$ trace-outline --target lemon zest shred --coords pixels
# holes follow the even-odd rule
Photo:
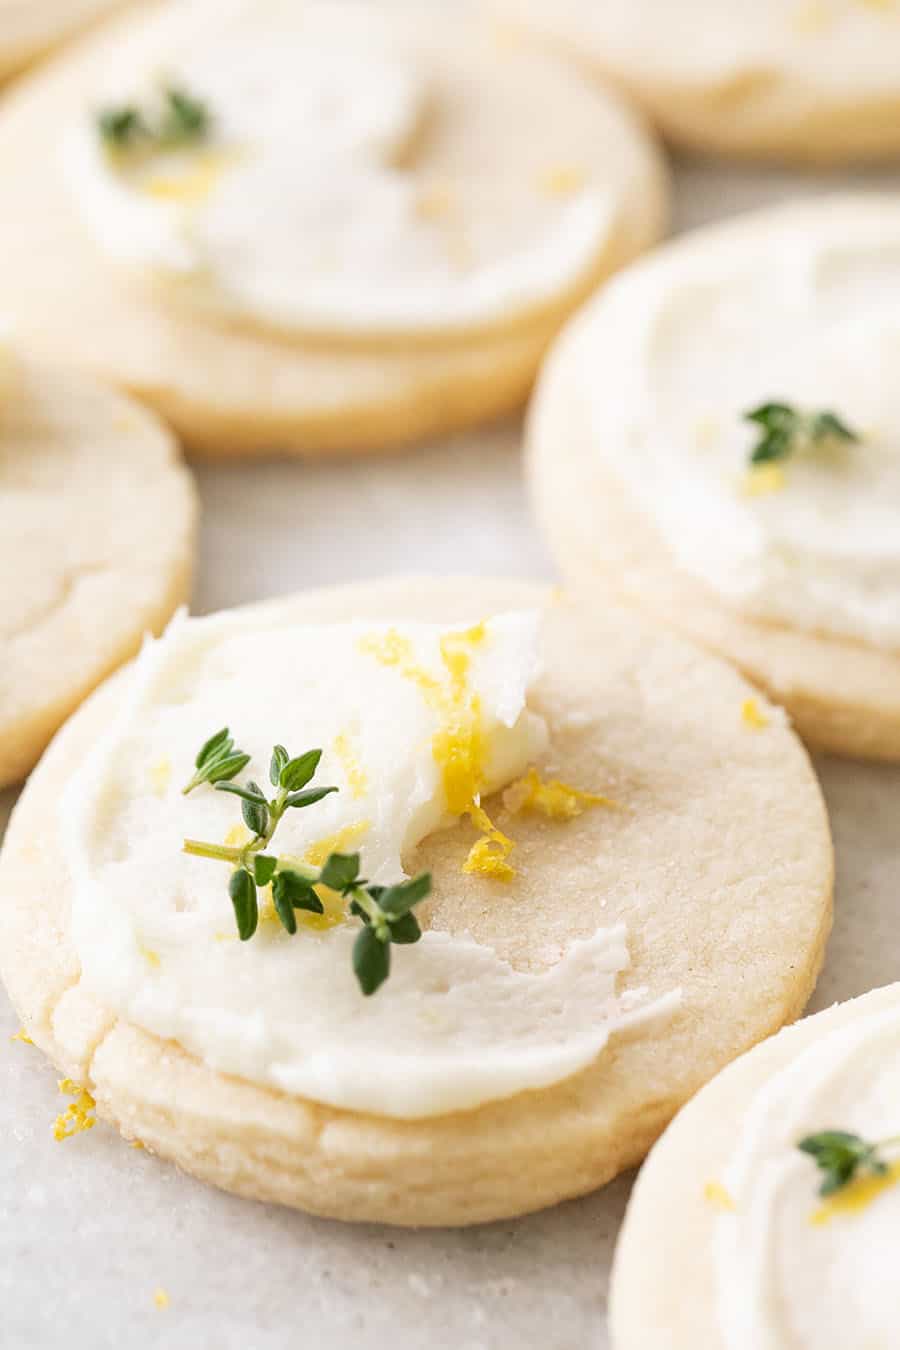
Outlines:
[[[160,1310],[165,1310],[169,1308],[170,1304],[170,1299],[168,1294],[165,1289],[160,1287],[155,1290],[153,1297],[156,1308]]]
[[[151,968],[158,969],[161,964],[161,959],[158,953],[152,949],[140,944],[140,952],[144,959]]]
[[[713,1207],[723,1212],[736,1212],[737,1206],[729,1191],[720,1181],[712,1180],[706,1183],[703,1190],[704,1199]]]
[[[362,798],[368,789],[369,783],[368,776],[359,761],[353,748],[350,737],[346,732],[342,732],[335,739],[333,745],[334,751],[340,762],[346,777],[351,796],[356,799]]]
[[[574,164],[557,164],[549,167],[540,174],[538,180],[538,186],[541,192],[549,196],[561,198],[572,196],[584,187],[586,179],[584,168]]]
[[[888,1166],[886,1173],[879,1175],[868,1175],[858,1176],[839,1191],[826,1198],[820,1206],[810,1215],[809,1222],[815,1226],[822,1226],[838,1216],[857,1214],[867,1209],[883,1192],[900,1183],[900,1159]]]
[[[70,1138],[79,1133],[92,1129],[96,1124],[96,1102],[90,1092],[72,1079],[66,1078],[58,1082],[58,1089],[64,1095],[76,1098],[55,1120],[53,1130],[54,1137],[57,1142]]]
[[[440,680],[416,662],[411,641],[393,629],[361,638],[359,649],[418,685],[428,706],[440,714],[441,724],[432,739],[432,755],[441,772],[443,790],[448,812],[455,817],[467,816],[483,834],[470,849],[462,870],[508,881],[516,874],[507,860],[515,844],[497,829],[481,804],[487,751],[480,697],[471,691],[469,681],[472,651],[488,639],[484,620],[466,629],[445,634],[440,641],[440,655],[447,675]]]
[[[159,799],[163,797],[170,783],[172,771],[171,759],[167,756],[163,756],[150,766],[148,770],[148,775],[153,792]]]
[[[744,700],[741,706],[741,719],[744,724],[754,730],[764,729],[770,725],[770,720],[761,709],[756,699],[751,697]]]
[[[552,820],[572,820],[595,805],[615,809],[617,804],[613,799],[585,791],[555,779],[543,780],[536,767],[530,767],[525,775],[510,785],[503,794],[504,805],[513,815],[523,811],[536,811]]]
[[[34,1043],[32,1039],[27,1033],[24,1028],[20,1028],[18,1031],[10,1036],[10,1040],[14,1042],[17,1041],[27,1045],[33,1045]]]
[[[786,472],[782,465],[776,463],[766,462],[751,467],[745,476],[743,490],[745,495],[749,497],[756,497],[770,494],[784,489],[787,482]]]
[[[190,205],[201,203],[207,199],[216,187],[224,171],[235,156],[216,151],[208,151],[191,157],[191,162],[182,169],[167,173],[153,172],[142,178],[137,185],[143,193],[157,200],[178,202]]]
[[[145,1150],[146,1146],[140,1139],[135,1139],[128,1142],[132,1149],[139,1150]]]

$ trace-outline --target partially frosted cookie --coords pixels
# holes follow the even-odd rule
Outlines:
[[[0,81],[22,69],[57,45],[124,4],[126,0],[0,0]]]
[[[670,0],[484,0],[503,22],[529,31],[546,44],[567,53],[589,71],[608,78],[637,101],[673,142],[702,150],[800,162],[830,163],[895,156],[900,150],[900,8],[891,0],[692,0],[674,5]]]
[[[611,1292],[611,1327],[614,1350],[842,1350],[848,1347],[888,1347],[895,1344],[898,1312],[895,1261],[900,1222],[900,1106],[896,1089],[900,1070],[900,985],[895,984],[837,1006],[779,1034],[720,1074],[684,1109],[654,1149],[638,1179],[617,1248]]]
[[[858,196],[769,210],[685,237],[611,284],[565,334],[545,369],[531,423],[531,473],[535,505],[565,573],[587,587],[610,590],[732,660],[788,709],[802,735],[815,745],[839,752],[895,760],[900,756],[900,403],[891,355],[900,345],[900,205],[894,197]]]
[[[522,402],[547,343],[566,314],[605,276],[657,238],[664,224],[667,188],[659,153],[633,114],[614,96],[595,90],[550,58],[493,45],[484,30],[431,7],[272,0],[186,0],[118,24],[21,88],[0,114],[0,172],[18,187],[0,225],[0,291],[17,324],[40,349],[100,372],[154,404],[193,447],[213,454],[376,449],[478,421]],[[88,331],[70,321],[82,310],[92,316]]]
[[[412,580],[323,591],[176,625],[72,719],[31,779],[10,824],[0,865],[0,964],[29,1035],[123,1133],[224,1188],[342,1218],[406,1224],[466,1224],[521,1213],[594,1188],[640,1158],[675,1110],[719,1067],[799,1013],[813,986],[830,923],[833,859],[820,791],[799,742],[771,708],[764,728],[749,728],[742,713],[749,687],[726,666],[615,611],[585,614],[536,587],[505,582]]]
[[[159,631],[186,596],[193,562],[194,491],[169,435],[149,412],[91,380],[20,358],[0,342],[0,787],[25,776],[63,720],[109,672],[135,653],[146,630]]]

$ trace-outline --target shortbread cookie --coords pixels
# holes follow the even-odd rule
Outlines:
[[[895,984],[834,1007],[779,1034],[725,1070],[684,1109],[654,1149],[638,1179],[617,1247],[611,1293],[611,1326],[614,1350],[842,1350],[849,1346],[886,1347],[895,1344],[897,1320],[895,1254],[900,1221],[900,1108],[896,1088],[900,1057],[900,985]]]
[[[696,0],[676,5],[662,0],[484,0],[505,26],[536,35],[543,43],[565,52],[590,72],[610,79],[640,104],[670,139],[681,145],[702,150],[797,162],[834,163],[895,156],[900,150],[900,11],[892,0]]]
[[[115,25],[21,88],[0,114],[0,172],[18,187],[0,224],[0,286],[4,307],[38,349],[97,371],[145,399],[168,418],[192,448],[212,454],[364,450],[405,443],[510,410],[523,400],[545,347],[565,316],[601,279],[659,237],[666,213],[667,184],[659,153],[631,110],[548,57],[492,45],[485,31],[438,9],[290,0],[188,0]],[[75,313],[90,313],[90,326],[71,323]]]
[[[0,81],[24,68],[61,42],[122,6],[126,0],[0,0]]]
[[[336,1217],[401,1224],[468,1224],[521,1213],[591,1190],[640,1158],[674,1112],[717,1069],[800,1012],[812,988],[831,921],[832,855],[823,802],[805,753],[783,719],[726,666],[616,610],[581,611],[544,588],[507,582],[410,580],[324,590],[179,625],[103,688],[62,732],[31,779],[10,823],[0,866],[0,964],[28,1034],[124,1133],[220,1187]],[[414,945],[390,945],[391,975],[367,998],[351,971],[350,944],[373,941],[328,891],[322,916],[297,911],[299,932],[283,933],[273,892],[229,880],[228,860],[241,867],[256,807],[209,786],[219,770],[268,786],[270,743],[284,738],[291,756],[320,745],[325,755],[312,783],[340,790],[286,817],[266,850],[283,867],[321,867],[330,850],[360,851],[362,874],[382,885],[430,871],[433,892],[415,911],[427,933]],[[239,944],[229,894],[243,924],[258,914],[257,932]],[[197,739],[229,723],[224,736],[194,762]]]
[[[173,440],[151,414],[85,376],[74,376],[0,350],[0,787],[25,776],[62,722],[107,674],[135,653],[146,630],[159,631],[187,595],[191,572],[195,504],[192,484],[177,458]]]
[[[894,197],[862,196],[777,208],[685,237],[611,284],[566,333],[546,366],[530,429],[533,500],[560,564],[570,580],[618,595],[730,659],[788,709],[802,735],[812,744],[839,753],[900,760],[900,405],[890,373],[890,353],[900,337],[892,299],[900,283],[894,239],[900,244],[900,206]]]

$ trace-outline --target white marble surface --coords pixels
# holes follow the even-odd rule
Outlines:
[[[50,1126],[61,1105],[54,1074],[35,1049],[7,1039],[17,1029],[11,1010],[0,992],[0,1350],[279,1350],[287,1346],[356,1350],[607,1350],[604,1313],[610,1258],[630,1185],[626,1177],[594,1196],[520,1221],[460,1232],[414,1232],[345,1227],[220,1195],[124,1143],[105,1125],[61,1145],[54,1142]],[[204,517],[196,607],[205,610],[326,582],[408,570],[552,576],[552,567],[531,525],[519,474],[517,427],[506,427],[398,458],[324,466],[289,464],[199,470]],[[900,771],[828,760],[819,764],[836,832],[839,869],[836,928],[814,1004],[816,1008],[900,977]],[[798,192],[809,193],[850,182],[685,164],[678,169],[676,222],[680,228]],[[859,178],[858,182],[900,186],[900,173]],[[0,793],[0,832],[14,800]],[[166,1311],[153,1303],[157,1287],[170,1296]]]

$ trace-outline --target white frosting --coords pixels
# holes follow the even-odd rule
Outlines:
[[[499,188],[461,164],[446,189],[457,200],[447,220],[427,209],[434,188],[417,173],[419,144],[454,114],[434,69],[435,54],[410,46],[375,6],[297,4],[283,0],[192,0],[171,12],[163,66],[155,45],[143,61],[126,61],[96,96],[101,105],[154,104],[163,79],[207,103],[215,130],[205,143],[133,164],[102,149],[92,108],[64,141],[64,166],[75,203],[98,242],[112,258],[177,283],[176,294],[183,302],[300,333],[442,333],[508,321],[521,311],[551,303],[592,267],[610,228],[616,204],[608,193],[585,187],[568,200],[546,200],[532,184],[533,208],[512,245],[493,240],[484,248],[465,234],[465,195],[485,200]]]
[[[428,931],[417,945],[394,948],[391,978],[374,997],[362,997],[352,972],[350,952],[358,926],[354,920],[288,937],[271,914],[250,942],[237,942],[227,891],[228,865],[183,854],[184,836],[221,844],[239,816],[236,798],[204,786],[182,797],[197,746],[225,722],[252,760],[245,774],[265,783],[272,742],[280,739],[295,754],[317,745],[325,749],[316,784],[337,784],[341,791],[306,809],[287,812],[272,850],[303,858],[310,846],[361,852],[364,876],[381,883],[402,878],[401,860],[425,835],[451,821],[433,739],[453,721],[441,694],[431,697],[422,682],[453,688],[440,642],[446,631],[432,625],[296,625],[279,605],[263,610],[176,622],[163,640],[145,647],[111,727],[69,786],[63,806],[67,859],[74,883],[72,931],[86,983],[108,1007],[145,1029],[178,1041],[214,1068],[334,1105],[392,1116],[417,1117],[466,1108],[565,1078],[593,1061],[615,1029],[669,1006],[615,993],[616,975],[629,964],[624,931],[619,925],[572,944],[557,965],[543,972],[520,972],[467,936]],[[496,789],[520,774],[546,743],[546,727],[524,704],[534,674],[538,615],[512,613],[488,621],[482,634],[458,639],[469,663],[462,688],[466,706],[476,697],[486,753],[484,791]],[[404,666],[385,664],[373,649],[386,640],[407,646]]]
[[[900,388],[892,374],[900,347],[900,213],[882,199],[852,199],[773,211],[750,222],[722,227],[671,249],[613,283],[584,326],[582,381],[593,404],[594,442],[606,468],[621,478],[642,513],[650,516],[679,565],[741,611],[764,620],[900,648]],[[863,436],[862,443],[802,454],[785,463],[783,487],[755,496],[748,491],[748,458],[759,431],[741,419],[746,411],[774,399],[807,411],[832,410]]]
[[[852,1213],[834,1210],[825,1222],[810,1222],[822,1204],[817,1195],[820,1175],[810,1158],[795,1147],[804,1135],[838,1127],[874,1140],[900,1133],[900,1009],[869,1013],[816,1040],[760,1089],[743,1124],[731,1162],[722,1180],[736,1208],[716,1219],[714,1239],[714,1263],[720,1324],[726,1350],[887,1350],[896,1345],[899,1308],[896,1264],[897,1235],[900,1230],[900,1185],[890,1185]]]

